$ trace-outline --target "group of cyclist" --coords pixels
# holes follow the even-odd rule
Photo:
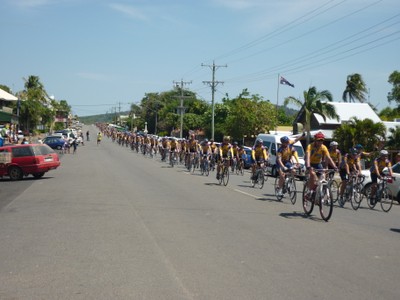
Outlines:
[[[308,186],[311,191],[315,189],[317,182],[317,177],[322,174],[319,171],[325,168],[332,169],[339,171],[340,176],[342,183],[340,187],[339,195],[340,199],[339,203],[343,203],[343,197],[347,182],[351,176],[361,176],[361,158],[371,157],[373,154],[365,152],[362,145],[358,144],[352,148],[350,148],[348,153],[342,154],[338,148],[338,144],[335,140],[330,143],[329,148],[324,145],[325,135],[319,131],[314,137],[313,143],[309,144],[306,151],[306,166],[310,173],[310,179],[308,183]],[[386,167],[390,176],[392,176],[391,162],[388,158],[389,154],[387,150],[383,149],[379,151],[379,155],[373,160],[373,164],[369,170],[371,175],[371,189],[370,200],[371,202],[376,201],[375,197],[378,179],[383,177],[383,171]]]
[[[114,141],[127,146],[131,145],[132,149],[140,149],[153,153],[159,152],[164,162],[169,154],[169,159],[179,159],[187,166],[194,157],[199,157],[201,164],[204,160],[208,160],[211,166],[216,165],[216,178],[220,179],[222,165],[233,168],[237,163],[242,165],[245,152],[244,148],[239,146],[237,142],[231,143],[229,136],[224,137],[222,143],[218,144],[211,140],[205,139],[199,143],[194,134],[190,134],[189,139],[179,139],[172,137],[160,137],[144,134],[130,134],[122,133],[104,126],[100,130]],[[311,192],[316,189],[319,177],[324,175],[322,170],[331,169],[339,172],[342,183],[339,193],[339,197],[343,197],[347,182],[352,175],[361,176],[360,158],[371,157],[371,153],[364,152],[363,145],[357,144],[346,153],[342,153],[339,149],[339,144],[333,140],[328,147],[324,145],[325,137],[321,131],[314,135],[313,142],[306,147],[306,168],[309,172],[308,188]],[[277,193],[281,195],[286,175],[290,172],[294,172],[296,168],[300,167],[298,155],[293,145],[306,135],[302,134],[295,139],[284,136],[280,139],[281,144],[277,152],[276,167],[279,176],[279,180]],[[378,177],[381,178],[383,169],[387,168],[390,176],[392,176],[391,164],[386,150],[380,150],[379,154],[374,160],[370,169],[372,184],[370,197],[373,201],[376,191]],[[268,149],[263,143],[263,139],[257,139],[251,151],[252,162],[251,171],[251,179],[254,180],[256,169],[262,167],[268,162],[269,154]],[[101,133],[97,136],[101,139]]]

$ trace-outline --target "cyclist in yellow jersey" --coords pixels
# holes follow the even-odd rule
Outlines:
[[[256,168],[258,162],[264,162],[268,160],[268,155],[267,150],[263,145],[263,140],[261,139],[257,139],[256,144],[252,149],[252,151],[251,153],[253,162],[252,169],[252,173],[251,177],[253,181],[255,179],[254,176]]]
[[[202,164],[204,159],[209,159],[209,155],[211,154],[211,148],[209,144],[208,139],[204,139],[200,145],[200,152],[201,156],[200,157],[200,163]]]
[[[298,154],[294,147],[293,148],[293,143],[290,143],[290,138],[286,136],[282,136],[280,140],[281,141],[281,145],[278,150],[277,155],[277,169],[279,173],[279,183],[278,181],[279,190],[277,191],[278,195],[282,195],[282,189],[285,179],[285,171],[293,168],[292,158],[294,157],[296,164],[297,168],[299,165],[299,161]]]
[[[336,166],[340,166],[339,165],[342,160],[341,156],[341,152],[338,148],[338,144],[336,141],[332,141],[329,146],[329,153]],[[331,168],[333,167],[328,164],[327,168]]]
[[[230,142],[230,138],[228,137],[224,137],[223,140],[223,144],[222,142],[219,148],[219,153],[217,169],[217,173],[216,178],[219,180],[220,171],[221,167],[221,162],[222,164],[223,160],[229,160],[232,156],[233,158],[233,152],[231,144],[228,142]]]
[[[342,200],[349,176],[351,173],[360,174],[361,170],[360,159],[358,152],[356,148],[351,148],[348,153],[342,156],[342,160],[340,162],[339,168],[339,172],[341,179],[342,183],[340,187],[339,196],[341,199],[338,204],[345,202]]]
[[[314,142],[308,145],[306,152],[306,166],[310,173],[310,179],[308,183],[309,190],[315,190],[317,183],[318,178],[316,173],[313,169],[323,169],[322,162],[326,160],[331,164],[334,169],[337,169],[337,167],[330,156],[329,152],[327,148],[323,143],[325,139],[324,133],[318,132],[314,137]]]
[[[236,162],[236,165],[239,161],[239,147],[237,142],[233,142],[232,150],[232,154],[233,153],[231,162],[232,172],[234,172],[234,167]]]
[[[372,181],[371,190],[371,204],[375,204],[372,202],[375,201],[375,197],[377,186],[377,179],[382,177],[383,168],[384,170],[386,167],[391,177],[393,176],[392,170],[391,163],[388,157],[389,154],[387,150],[381,150],[379,156],[374,160],[374,164],[373,165],[370,169],[371,181]]]

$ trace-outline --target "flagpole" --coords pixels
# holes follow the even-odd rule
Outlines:
[[[278,72],[277,88],[277,95],[276,112],[276,119],[275,134],[277,134],[278,120],[278,112],[279,96],[279,91],[280,79],[280,75]]]

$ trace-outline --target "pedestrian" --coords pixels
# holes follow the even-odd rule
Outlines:
[[[80,132],[79,136],[81,140],[82,146],[84,146],[84,139],[83,134],[84,133]]]
[[[77,149],[78,141],[77,143],[77,138],[75,138],[72,142],[73,150],[73,154],[75,154]]]
[[[86,133],[87,141],[89,141],[89,129]]]

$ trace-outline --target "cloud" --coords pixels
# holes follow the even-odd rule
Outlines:
[[[130,5],[114,3],[113,3],[108,6],[114,10],[120,12],[130,17],[138,20],[142,20],[144,21],[148,19],[146,15],[138,9],[137,8]]]
[[[52,3],[54,1],[50,0],[13,0],[12,3],[22,8],[32,8],[47,5]]]

